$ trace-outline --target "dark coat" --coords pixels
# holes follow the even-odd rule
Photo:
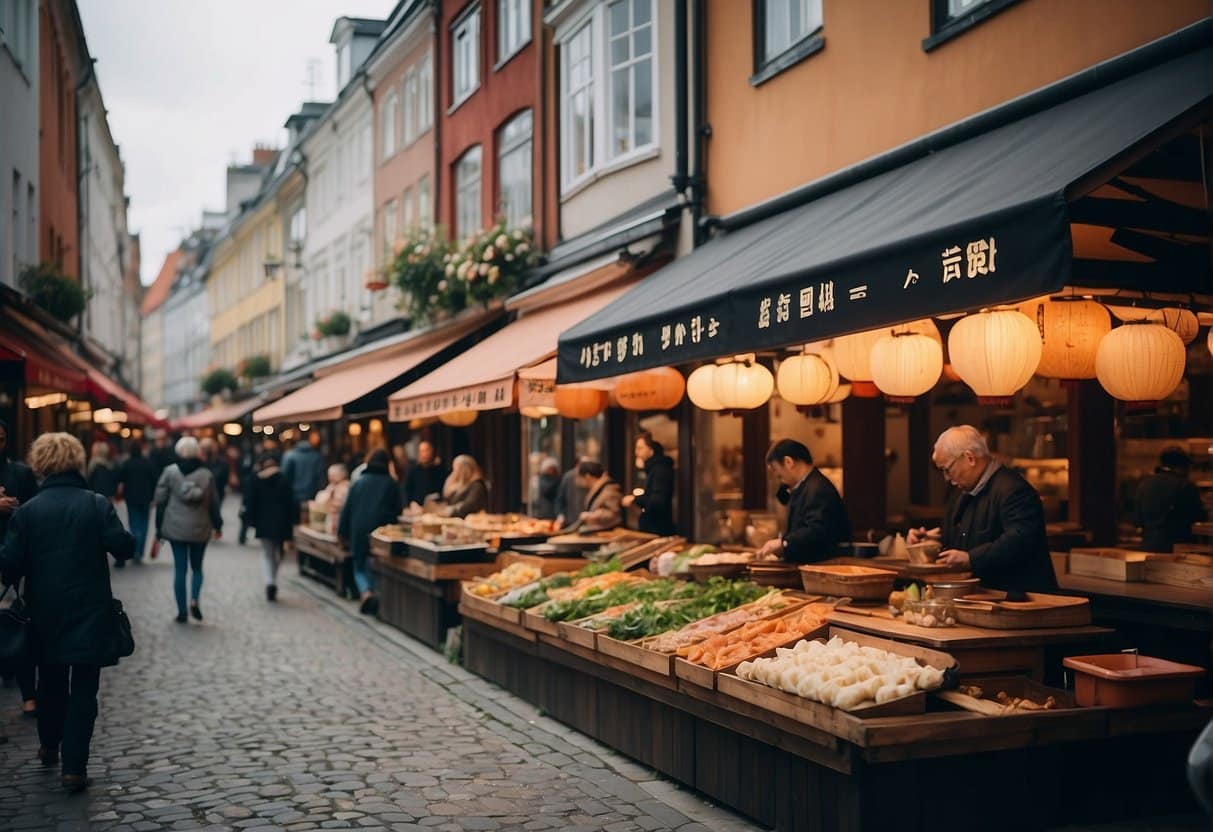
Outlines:
[[[1037,493],[1021,475],[1006,467],[999,467],[976,497],[962,491],[954,495],[948,504],[941,532],[943,548],[968,551],[972,574],[988,587],[1010,591],[1049,592],[1058,589],[1049,552],[1042,503]]]
[[[783,537],[785,560],[792,563],[813,563],[838,556],[838,546],[851,538],[851,525],[841,497],[832,482],[815,467],[809,475],[790,492],[786,532]]]
[[[156,479],[158,481],[164,470],[170,466],[179,463],[175,450],[171,444],[167,446],[154,448],[150,453],[149,457],[156,469]]]
[[[535,498],[533,507],[534,515],[537,519],[553,519],[557,516],[556,507],[556,502],[560,487],[561,479],[558,474],[541,474],[538,478],[538,493]]]
[[[123,487],[123,496],[128,504],[135,507],[147,507],[152,504],[160,472],[153,460],[141,454],[132,454],[119,468],[119,479]]]
[[[114,665],[112,646],[115,635],[107,552],[122,562],[134,554],[134,539],[124,528],[111,502],[91,491],[80,473],[69,473],[48,477],[35,497],[14,514],[0,552],[0,570],[8,582],[26,578],[26,598],[34,631],[35,658],[39,663],[54,664]]]
[[[300,513],[292,489],[277,465],[262,470],[250,480],[244,496],[244,518],[248,526],[255,529],[257,538],[278,541],[292,540],[294,524]]]
[[[635,502],[641,509],[639,524],[640,531],[661,536],[674,535],[675,527],[673,513],[673,503],[675,483],[674,465],[670,457],[662,455],[650,458],[645,464],[646,480],[643,494],[636,496]]]
[[[395,522],[401,511],[400,492],[395,482],[383,467],[369,466],[351,487],[339,518],[338,535],[341,540],[346,541],[354,554],[369,555],[369,534],[378,527]]]
[[[219,458],[206,463],[207,467],[211,472],[214,479],[214,483],[217,495],[221,505],[225,497],[227,487],[231,473],[231,469],[226,458]]]
[[[15,497],[21,506],[31,500],[36,495],[38,488],[35,476],[29,466],[14,460],[6,460],[0,456],[0,488],[3,488],[5,497]],[[0,514],[0,542],[4,540],[4,535],[11,516]]]
[[[565,525],[576,522],[580,513],[583,509],[587,495],[578,480],[578,468],[576,465],[562,475],[555,500],[556,518],[563,518]]]
[[[1153,552],[1171,552],[1175,543],[1192,542],[1191,524],[1204,520],[1206,516],[1197,488],[1182,474],[1167,468],[1158,468],[1154,474],[1140,483],[1135,500],[1134,523],[1143,529],[1142,550]]]
[[[463,518],[470,514],[486,511],[488,506],[489,492],[487,483],[482,479],[477,479],[469,483],[457,493],[453,495],[448,502],[448,506],[451,516]]]
[[[111,464],[98,462],[90,465],[87,475],[87,483],[89,488],[108,499],[115,496],[119,482],[119,473]]]
[[[283,473],[291,485],[297,502],[301,503],[313,500],[318,491],[325,487],[327,479],[327,466],[321,453],[308,442],[301,442],[285,455],[282,469]]]
[[[449,473],[443,465],[437,464],[422,467],[418,462],[409,466],[405,478],[405,498],[408,502],[423,505],[427,496],[434,494],[441,495],[445,481]]]

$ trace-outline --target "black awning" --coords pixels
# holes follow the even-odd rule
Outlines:
[[[1060,289],[1071,275],[1071,235],[1066,190],[1200,106],[1213,96],[1213,50],[1205,48],[949,147],[715,239],[664,268],[600,312],[560,336],[557,379],[562,382],[584,381],[657,366],[793,345],[920,318],[1018,301]]]

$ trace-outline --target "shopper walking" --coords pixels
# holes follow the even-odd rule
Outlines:
[[[62,786],[72,793],[87,788],[87,762],[98,707],[97,696],[101,668],[117,664],[117,634],[106,552],[120,562],[134,554],[134,539],[123,527],[111,503],[90,490],[84,478],[85,456],[82,443],[66,433],[50,433],[36,439],[30,453],[32,468],[44,480],[37,495],[13,514],[0,553],[0,573],[6,586],[25,579],[25,597],[33,631],[34,659],[39,667],[38,711],[39,759],[44,767],[57,766],[62,756]]]
[[[371,453],[363,474],[351,487],[339,518],[338,537],[347,543],[351,550],[354,579],[360,595],[362,614],[376,615],[380,603],[374,592],[374,581],[369,566],[369,534],[378,527],[395,521],[401,510],[400,490],[390,473],[388,450],[380,449]]]
[[[306,440],[296,444],[284,457],[282,471],[292,488],[296,501],[301,507],[305,507],[325,485],[326,475],[326,466],[324,458],[319,450],[320,438],[319,433],[311,432]]]
[[[109,443],[102,439],[93,443],[86,476],[88,487],[110,500],[116,496],[118,485],[118,474],[110,458],[111,450]]]
[[[143,453],[143,445],[137,441],[132,443],[128,457],[119,467],[118,478],[127,507],[129,527],[135,541],[133,561],[136,565],[141,564],[145,552],[150,522],[151,510],[158,478],[158,474],[155,463]]]
[[[230,468],[223,451],[215,440],[208,437],[200,440],[199,444],[202,462],[211,472],[214,479],[215,488],[221,506],[225,498],[228,481],[230,477]]]
[[[222,516],[212,473],[202,465],[198,440],[185,436],[176,443],[175,452],[180,461],[166,468],[156,487],[155,498],[157,509],[157,537],[171,543],[175,569],[174,589],[178,608],[177,623],[187,622],[186,571],[192,572],[189,613],[200,622],[203,618],[198,602],[203,581],[202,563],[207,544],[212,535],[217,540],[221,538]]]
[[[294,522],[297,518],[297,507],[292,490],[281,470],[275,454],[267,453],[261,457],[257,471],[244,495],[243,514],[261,544],[264,582],[267,602],[275,602],[277,597],[276,577],[280,563],[284,555],[284,544],[292,538]]]
[[[16,459],[10,459],[9,451],[10,441],[10,430],[7,423],[0,419],[0,545],[2,545],[7,527],[12,516],[20,507],[31,500],[37,492],[36,478],[29,467]],[[16,678],[23,704],[23,714],[27,717],[36,717],[36,669],[32,660],[22,660],[9,669]]]

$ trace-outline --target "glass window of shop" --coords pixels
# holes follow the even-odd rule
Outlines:
[[[553,416],[539,419],[522,418],[523,477],[524,489],[523,499],[529,516],[552,520],[555,516],[554,504],[556,495],[549,480],[543,476],[551,466],[555,466],[555,484],[558,489],[560,478],[564,472],[561,463],[562,435],[561,418]]]
[[[737,518],[743,507],[743,483],[744,467],[742,418],[731,415],[694,408],[692,421],[695,481],[695,513],[693,535],[695,540],[710,542],[723,542],[734,537],[726,527],[730,517]]]

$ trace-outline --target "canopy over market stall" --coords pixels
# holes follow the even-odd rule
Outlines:
[[[1183,198],[1184,188],[1168,161],[1201,153],[1194,126],[1209,118],[1213,81],[1213,52],[1204,40],[1195,51],[1143,71],[1130,63],[1100,66],[812,185],[785,201],[797,205],[748,223],[723,219],[728,232],[668,266],[611,305],[561,334],[558,361],[559,383],[580,382],[658,366],[788,346],[917,319],[1019,301],[1073,285],[1208,293],[1207,214]],[[1175,152],[1144,156],[1164,145]]]

